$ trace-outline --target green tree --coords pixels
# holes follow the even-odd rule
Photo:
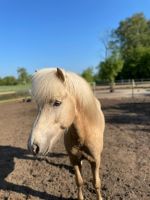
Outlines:
[[[140,13],[133,15],[134,16],[128,18],[123,21],[120,22],[119,26],[115,31],[118,41],[120,45],[121,52],[123,57],[126,58],[129,56],[133,48],[139,47],[140,46],[149,47],[150,45],[150,21],[146,19],[144,15],[141,13]]]
[[[93,82],[94,81],[94,77],[93,68],[91,67],[89,67],[83,71],[81,75],[81,76],[89,82]]]
[[[18,77],[18,82],[21,84],[25,84],[30,82],[30,76],[27,72],[25,68],[21,67],[17,69]]]
[[[98,73],[101,80],[107,81],[111,83],[114,83],[115,79],[118,74],[122,69],[123,65],[123,60],[119,58],[116,58],[113,56],[110,57],[105,60],[106,61],[100,62],[99,67],[99,71]]]
[[[3,85],[3,80],[0,76],[0,85]]]
[[[149,59],[150,43],[150,21],[146,19],[144,15],[142,13],[138,13],[120,22],[119,27],[115,30],[113,32],[113,41],[119,48],[120,53],[124,61],[124,64],[123,69],[121,73],[120,72],[118,78],[131,78],[129,79],[136,78],[142,78],[147,77],[147,73],[149,70],[149,62],[144,59]],[[143,59],[145,60],[143,63]],[[149,76],[150,78],[150,73]]]
[[[119,58],[117,58],[114,55],[110,56],[111,57],[105,59],[105,61],[101,62],[99,65],[99,75],[100,79],[106,81],[110,83],[110,92],[114,92],[114,89],[115,79],[118,74],[122,69],[123,65],[123,60]]]
[[[3,85],[16,85],[17,83],[17,79],[13,76],[8,76],[4,77],[4,78],[0,80],[0,84]]]
[[[135,48],[134,53],[133,59],[135,59],[130,62],[131,64],[132,62],[132,67],[134,67],[133,73],[134,71],[134,73],[133,77],[135,77],[139,79],[148,78],[150,78],[150,47],[137,47],[139,48]]]

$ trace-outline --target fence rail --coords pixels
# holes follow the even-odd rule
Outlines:
[[[150,81],[129,81],[131,82],[127,81],[129,82],[125,81],[127,82],[115,82],[114,84],[114,88],[117,89],[125,89],[133,87],[136,88],[150,88]],[[95,84],[97,83],[93,84],[93,83],[91,84],[94,89],[97,90],[101,89],[101,90],[105,89],[109,89],[110,88],[110,84],[109,83]]]
[[[98,98],[117,98],[130,97],[132,98],[141,96],[150,97],[150,81],[130,81],[126,82],[118,82],[113,84],[113,91],[115,92],[109,92],[112,91],[112,85],[108,83],[98,84],[92,84],[92,88],[95,94]]]

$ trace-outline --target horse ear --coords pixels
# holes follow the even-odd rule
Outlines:
[[[64,82],[65,80],[65,76],[63,72],[60,68],[57,68],[56,76],[62,81]]]

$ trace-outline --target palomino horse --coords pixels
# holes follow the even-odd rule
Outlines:
[[[99,171],[101,154],[103,147],[103,135],[105,123],[104,118],[99,101],[96,98],[87,82],[79,76],[73,73],[64,71],[64,70],[57,68],[58,69],[53,68],[51,69],[44,69],[37,71],[33,77],[32,82],[32,94],[38,106],[38,114],[33,126],[30,137],[29,138],[28,145],[33,154],[47,154],[50,150],[52,146],[64,132],[64,140],[65,146],[70,158],[71,163],[74,167],[76,179],[78,190],[78,199],[83,200],[84,198],[82,193],[82,189],[83,181],[81,174],[81,160],[86,159],[90,162],[93,175],[93,181],[97,196],[97,200],[101,200],[102,198],[100,192],[100,185]]]

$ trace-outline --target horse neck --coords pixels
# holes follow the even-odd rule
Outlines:
[[[76,136],[78,139],[80,143],[84,143],[85,135],[85,124],[84,120],[83,120],[81,115],[80,114],[76,114],[78,115],[76,116],[74,121],[72,125],[74,131],[73,131]]]
[[[82,112],[78,112],[76,115],[75,119],[72,125],[73,134],[76,135],[77,139],[78,138],[80,144],[83,144],[86,138],[87,133],[91,131],[92,126],[94,126],[86,113]]]

